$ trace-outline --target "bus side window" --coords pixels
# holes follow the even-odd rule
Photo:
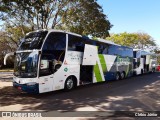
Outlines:
[[[133,53],[133,49],[129,48],[128,53],[129,58],[130,57],[134,57]]]
[[[40,65],[40,71],[39,75],[40,77],[43,76],[49,75],[53,73],[52,68],[51,61],[52,61],[51,57],[53,56],[49,55],[42,55]]]
[[[126,56],[126,52],[123,47],[119,46],[118,46],[116,50],[117,54],[122,57],[123,56]],[[124,54],[125,52],[125,55]]]
[[[104,50],[103,50],[102,54],[108,54],[108,46],[105,46]]]
[[[49,75],[53,73],[54,72],[53,68],[56,68],[56,64],[57,66],[59,62],[59,69],[60,67],[62,62],[63,62],[65,54],[66,46],[66,34],[64,33],[55,32],[51,32],[48,36],[43,46],[41,57],[41,63],[39,75],[42,76]],[[58,62],[53,62],[56,61]]]
[[[84,44],[85,44],[83,39],[80,37],[68,34],[68,50],[71,51],[78,51],[83,52],[84,50]]]
[[[103,50],[103,45],[99,44],[98,49],[98,54],[102,54]]]
[[[50,33],[47,38],[45,42],[43,47],[43,51],[45,51],[46,50],[51,52],[52,53],[51,51],[56,50],[65,50],[66,44],[66,34],[62,33],[57,33],[59,32],[55,33]]]
[[[96,41],[96,46],[98,46],[98,54],[107,54],[108,52],[108,48],[106,44],[107,43],[103,43]]]
[[[108,51],[108,52],[109,55],[113,55],[117,54],[116,46],[114,45],[110,45]]]

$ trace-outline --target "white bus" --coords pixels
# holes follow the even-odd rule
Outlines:
[[[138,75],[150,72],[155,72],[156,69],[157,59],[156,55],[149,52],[147,52],[143,50],[137,49],[132,50],[134,51],[134,63],[133,61],[134,70],[133,70],[135,75]]]
[[[63,31],[55,30],[38,30],[40,31],[29,32],[26,36],[21,42],[18,49],[14,54],[15,56],[14,73],[13,82],[13,86],[23,91],[30,93],[41,93],[63,89],[70,90],[78,86],[93,83],[101,82],[109,80],[115,80],[123,79],[127,77],[132,76],[133,72],[133,49],[128,47],[122,46],[109,41],[100,39],[98,40],[92,40],[86,37],[73,33]],[[6,61],[8,54],[5,58],[5,62]]]

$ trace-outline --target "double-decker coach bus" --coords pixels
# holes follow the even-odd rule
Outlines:
[[[143,50],[137,49],[135,49],[133,50],[134,54],[134,58],[133,67],[134,65],[133,70],[135,75],[139,75],[145,73],[151,72],[155,72],[156,68],[157,60],[157,56],[154,54]]]
[[[26,36],[21,42],[16,52],[14,52],[15,57],[14,72],[13,82],[13,86],[23,91],[30,93],[41,93],[63,89],[70,90],[78,86],[93,83],[101,82],[109,80],[118,80],[123,79],[127,77],[132,76],[133,70],[133,49],[128,47],[122,46],[109,41],[100,39],[98,40],[92,40],[86,37],[73,33],[63,31],[55,30],[38,30],[40,31],[29,32]],[[5,57],[6,62],[7,57]]]

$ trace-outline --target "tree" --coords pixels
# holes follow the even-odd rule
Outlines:
[[[154,40],[151,36],[146,33],[131,33],[123,32],[125,33],[115,34],[111,35],[111,37],[107,37],[106,39],[110,40],[118,44],[119,44],[131,47],[145,50],[148,49],[151,51],[155,51],[153,50],[156,49],[156,44]]]
[[[106,15],[103,14],[103,11],[100,5],[94,0],[80,0],[77,7],[72,7],[66,11],[66,13],[62,18],[63,21],[62,22],[63,24],[62,29],[64,28],[70,31],[84,35],[92,35],[94,37],[99,37],[104,38],[110,35],[108,31],[112,26],[108,20],[106,20]]]
[[[136,33],[136,34],[138,37],[138,47],[142,49],[151,49],[153,52],[155,48],[156,50],[156,45],[155,41],[151,36],[146,33],[138,32],[140,33]]]
[[[4,35],[5,33],[4,32],[0,32],[0,68],[4,67],[3,66],[3,59],[6,53],[11,52],[13,49],[13,43],[11,42],[9,42],[8,38]],[[8,63],[12,63],[14,62],[10,62]],[[10,66],[10,65],[9,64],[9,66]]]
[[[106,38],[108,40],[110,40],[118,44],[127,46],[132,47],[136,47],[138,40],[138,36],[136,34],[132,33],[131,33],[123,32],[125,33],[115,34],[111,34],[111,36]]]
[[[155,52],[157,55],[157,62],[160,66],[160,50],[157,46],[157,50],[156,48]]]
[[[2,30],[0,33],[0,67],[3,67],[3,59],[6,53],[13,52],[17,49],[18,45],[18,44],[20,41],[20,39],[24,37],[25,33],[29,32],[30,30],[31,29],[25,26],[16,27],[11,28],[9,27],[8,29],[7,24],[5,28],[3,32]],[[10,67],[13,66],[13,61],[11,58],[8,63],[10,64],[7,64],[9,68]],[[21,28],[23,27],[23,30],[25,31],[22,32]]]
[[[103,14],[103,12],[102,7],[97,4],[96,0],[62,0],[1,0],[0,5],[0,20],[4,21],[3,27],[1,31],[0,38],[0,47],[1,52],[0,55],[1,59],[6,53],[13,51],[17,48],[19,40],[23,37],[24,37],[27,32],[32,31],[38,29],[50,29],[48,28],[56,29],[60,29],[78,33],[84,35],[91,35],[97,37],[97,36],[104,37],[108,36],[109,34],[108,30],[112,27],[112,26],[108,20],[107,21],[107,16]]]
[[[108,20],[107,19],[106,15],[103,14],[103,10],[102,9],[95,0],[64,0],[6,0],[2,0],[1,6],[0,9],[1,13],[0,15],[2,20],[10,22],[13,26],[17,25],[20,26],[27,25],[27,26],[32,28],[32,30],[38,29],[49,28],[55,29],[56,28],[67,30],[73,32],[74,32],[85,35],[100,36],[105,37],[109,35],[108,31],[111,27],[112,26]]]

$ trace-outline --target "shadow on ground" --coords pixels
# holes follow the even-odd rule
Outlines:
[[[36,95],[32,95],[25,93],[21,93],[10,86],[0,89],[0,106],[3,107],[11,105],[21,104],[23,106],[21,110],[40,110],[48,112],[51,111],[84,111],[91,110],[96,111],[94,110],[103,111],[111,110],[116,111],[137,111],[141,110],[156,111],[160,110],[160,73],[155,73],[153,74],[149,74],[141,76],[138,76],[119,81],[115,81],[107,83],[102,83],[84,86],[79,87],[76,89],[72,91],[68,92],[62,91],[64,90],[47,93]]]

